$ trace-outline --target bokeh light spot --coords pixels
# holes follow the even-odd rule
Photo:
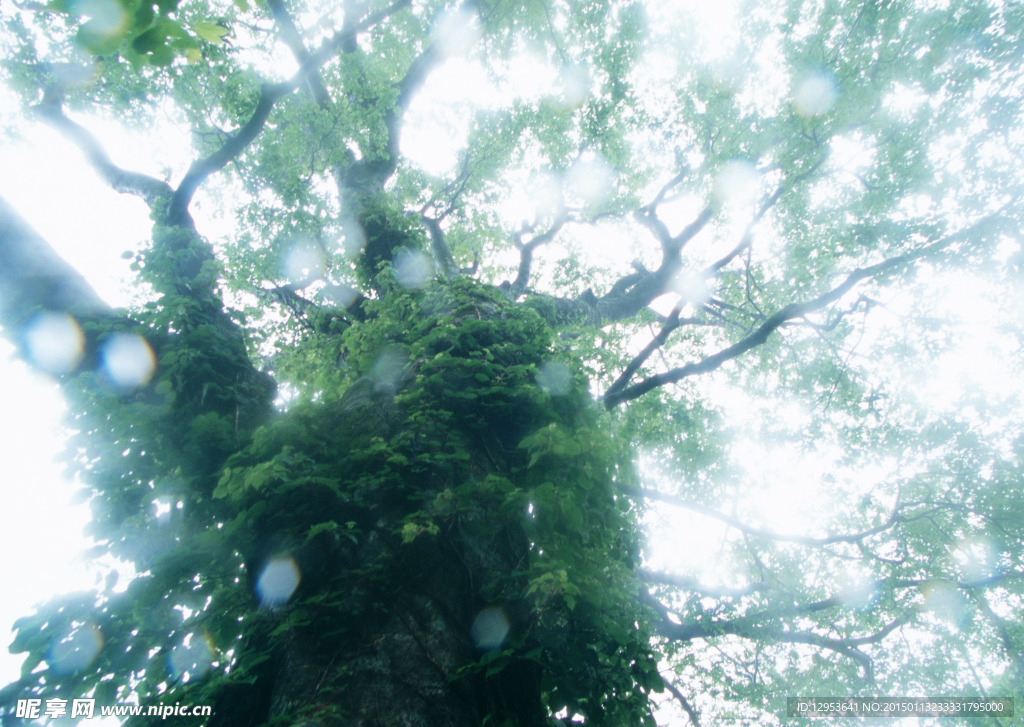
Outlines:
[[[343,256],[349,259],[353,259],[359,255],[365,247],[366,242],[365,238],[365,234],[361,227],[355,219],[346,215],[341,222],[341,229],[340,234],[335,246],[336,250],[341,252]]]
[[[211,668],[214,658],[214,650],[207,635],[188,634],[183,643],[174,647],[168,655],[167,664],[168,671],[172,678],[186,683],[195,681],[205,676]]]
[[[574,108],[582,104],[589,98],[592,81],[589,69],[585,64],[572,63],[564,66],[561,71],[559,78],[559,82],[561,89],[561,103],[568,108]]]
[[[589,158],[583,158],[577,161],[568,171],[565,178],[565,187],[568,192],[581,200],[588,206],[597,206],[608,200],[613,195],[614,172],[610,164],[601,157],[594,156]]]
[[[443,56],[448,57],[462,55],[470,51],[481,37],[482,33],[477,16],[474,12],[460,8],[443,12],[438,17],[433,28],[432,35],[435,43]]]
[[[321,295],[332,303],[347,309],[356,302],[359,296],[358,290],[348,285],[328,284],[321,290]]]
[[[474,621],[471,628],[471,637],[478,650],[489,651],[499,648],[506,638],[510,628],[509,620],[503,609],[499,607],[489,607],[480,611]]]
[[[376,359],[371,370],[371,375],[374,381],[374,389],[380,392],[392,392],[396,391],[403,378],[408,361],[407,355],[398,347],[387,347]]]
[[[282,605],[288,601],[297,587],[301,579],[301,573],[299,567],[291,557],[283,557],[274,559],[267,563],[259,577],[256,586],[257,592],[263,605],[272,607]]]
[[[417,289],[425,286],[433,272],[430,259],[421,252],[402,248],[396,253],[393,264],[394,273],[398,283],[404,287]]]
[[[754,165],[749,160],[730,160],[724,164],[715,176],[713,184],[713,193],[716,201],[723,206],[748,203],[753,200],[758,188],[759,176]]]
[[[77,322],[67,313],[44,312],[36,315],[27,325],[24,336],[28,357],[34,365],[51,374],[61,374],[73,370],[78,364],[82,357],[84,345],[84,336]]]
[[[536,375],[536,380],[539,386],[547,393],[552,396],[561,396],[567,394],[572,384],[572,376],[568,367],[560,362],[552,361],[543,363]]]
[[[832,77],[823,73],[816,73],[803,78],[796,83],[793,94],[793,106],[798,115],[805,117],[818,117],[830,111],[838,98],[838,90]]]
[[[94,42],[104,39],[111,39],[120,38],[127,28],[129,17],[122,4],[116,0],[74,0],[71,5],[74,12],[86,19],[85,27],[88,40]]]
[[[58,640],[51,644],[47,660],[55,672],[59,674],[71,674],[79,672],[89,666],[99,653],[103,644],[103,637],[96,624],[88,623],[75,628],[71,628]]]
[[[283,274],[290,283],[308,283],[323,276],[323,261],[319,250],[309,244],[296,244],[286,254],[283,263]]]
[[[104,344],[101,353],[103,368],[109,378],[119,389],[129,391],[147,383],[153,374],[156,364],[154,353],[144,338],[135,334],[118,334],[108,339]]]

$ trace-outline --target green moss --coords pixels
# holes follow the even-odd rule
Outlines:
[[[637,534],[626,510],[621,453],[577,370],[564,394],[553,396],[537,385],[537,371],[554,357],[551,331],[535,311],[512,306],[495,290],[461,279],[419,291],[391,291],[385,302],[373,302],[369,321],[344,333],[349,371],[346,385],[313,403],[298,406],[258,432],[249,448],[230,459],[217,490],[248,512],[233,534],[252,562],[266,542],[304,543],[319,539],[330,565],[317,583],[304,582],[300,599],[327,599],[368,617],[341,623],[332,611],[314,626],[345,644],[379,628],[402,593],[432,593],[452,612],[469,618],[480,607],[497,604],[509,613],[514,626],[503,647],[504,661],[466,670],[461,679],[485,679],[486,689],[502,689],[499,675],[533,668],[542,684],[544,708],[553,712],[566,706],[591,715],[593,724],[631,724],[647,713],[647,691],[660,686],[645,625],[637,625]],[[336,523],[352,524],[343,532]]]

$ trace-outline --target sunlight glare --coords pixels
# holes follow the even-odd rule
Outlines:
[[[413,99],[404,117],[400,145],[402,155],[414,166],[432,175],[441,176],[457,165],[460,152],[467,144],[473,116],[476,110],[497,105],[500,101],[500,96],[480,65],[461,58],[451,58],[431,74]]]
[[[830,142],[830,164],[836,168],[854,177],[875,163],[877,152],[876,148],[865,139],[858,135],[841,136],[837,134]]]
[[[998,551],[994,542],[989,537],[976,537],[961,541],[952,554],[954,560],[962,572],[965,581],[980,581],[996,575],[998,566]]]
[[[552,96],[558,97],[563,89],[564,77],[543,60],[532,54],[524,53],[511,59],[507,67],[505,91],[512,97],[526,101],[530,101]]]
[[[166,500],[156,499],[152,501],[154,508],[154,517],[158,520],[163,520],[165,521],[169,519],[171,510],[171,505]]]
[[[1006,300],[994,300],[992,288],[980,276],[962,272],[944,272],[940,274],[928,266],[919,266],[918,277],[933,304],[933,309],[927,313],[934,320],[944,322],[951,337],[928,365],[927,375],[916,373],[907,377],[906,385],[926,407],[934,411],[949,411],[959,408],[967,397],[981,394],[989,402],[1010,402],[1024,400],[1024,381],[1015,372],[1019,344],[1011,330],[1001,323],[1014,317],[1014,308]],[[900,314],[890,319],[890,324],[898,327],[910,316],[922,316],[911,304],[906,310],[891,304],[890,311]],[[992,321],[988,326],[976,325],[977,321]],[[994,312],[1006,311],[993,319]]]
[[[840,578],[839,587],[839,598],[842,602],[844,607],[853,610],[866,610],[874,603],[879,594],[873,574],[866,568],[857,566],[851,563]]]
[[[670,290],[683,301],[690,304],[697,305],[707,301],[711,295],[711,291],[703,274],[693,270],[684,270],[677,274],[670,283]]]
[[[937,617],[958,628],[962,627],[968,616],[968,605],[964,597],[956,586],[951,583],[931,583],[922,587],[922,591],[925,597],[925,605]]]
[[[450,57],[463,55],[469,52],[482,37],[482,30],[476,13],[464,7],[444,11],[436,18],[432,33],[432,37],[440,52],[445,57]]]
[[[729,52],[734,44],[738,22],[738,2],[734,0],[718,0],[714,3],[703,0],[683,0],[673,3],[657,2],[649,0],[644,5],[651,27],[673,29],[680,19],[680,9],[685,13],[687,26],[700,29],[696,35],[701,55],[708,59],[713,59]]]
[[[563,183],[560,175],[548,172],[532,173],[527,174],[520,171],[514,171],[506,174],[505,182],[509,192],[497,209],[500,218],[507,224],[513,227],[557,218],[564,212],[565,206]]]

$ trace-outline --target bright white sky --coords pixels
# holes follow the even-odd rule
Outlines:
[[[53,383],[44,375],[32,373],[21,362],[7,362],[11,347],[0,340],[0,461],[4,461],[0,514],[0,581],[4,595],[0,602],[0,636],[36,602],[61,592],[95,587],[100,570],[77,557],[85,542],[80,534],[88,509],[70,504],[74,489],[53,462],[61,450],[61,401]],[[0,147],[0,194],[114,306],[127,303],[127,264],[120,256],[149,236],[149,219],[143,203],[105,189],[74,149],[53,131],[32,125],[23,144]],[[450,167],[468,129],[472,104],[506,102],[508,89],[495,89],[476,68],[455,57],[429,80],[424,93],[411,107],[402,149],[413,162],[434,173]],[[118,163],[159,176],[170,166],[180,175],[188,139],[175,130],[165,129],[157,159],[146,135],[125,135],[112,126],[92,126]],[[764,490],[764,507],[797,511],[786,503],[806,501],[831,457],[826,451],[814,462],[804,453],[775,450],[762,453],[777,475]],[[963,354],[1000,344],[975,328],[939,370],[934,391],[948,398],[944,405],[955,406],[954,392],[979,381],[977,369],[969,369]],[[709,55],[731,46],[734,2],[687,3],[707,32],[702,35]],[[687,515],[685,528],[675,519],[649,553],[653,566],[680,567],[680,548],[666,533],[693,532],[697,518]],[[514,94],[530,96],[551,92],[552,80],[524,60],[511,81]],[[988,305],[983,290],[963,280],[956,306],[973,312]],[[585,185],[605,174],[600,160],[588,159],[578,177],[579,195],[600,195],[600,188],[588,190]],[[514,223],[526,216],[539,200],[514,195],[505,214]],[[714,564],[719,537],[707,538],[708,552],[686,549],[690,566]],[[983,373],[991,387],[1012,381],[1012,370],[995,362]],[[17,677],[20,659],[0,652],[0,685]],[[740,165],[729,171],[736,179],[723,181],[724,188],[749,186],[750,170]],[[793,99],[795,103],[819,104],[835,90],[826,85],[808,100]],[[572,78],[560,79],[562,93],[572,94]],[[0,89],[0,105],[15,102]],[[453,42],[457,46],[466,39],[456,32]],[[796,410],[790,413],[796,420],[806,414]],[[856,147],[845,151],[855,158],[859,153]]]

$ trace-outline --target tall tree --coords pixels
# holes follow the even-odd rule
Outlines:
[[[21,679],[2,692],[3,723],[17,724],[17,699],[93,696],[100,702],[213,704],[212,724],[474,725],[653,724],[653,701],[675,701],[682,722],[784,721],[786,695],[1022,695],[1024,511],[1019,387],[983,390],[946,408],[923,403],[914,378],[932,378],[963,332],[938,293],[983,281],[985,345],[1020,352],[1022,7],[994,2],[747,3],[713,39],[693,12],[632,0],[588,2],[376,2],[25,2],[5,11],[5,78],[34,122],[49,124],[80,148],[102,182],[149,205],[153,239],[135,257],[137,305],[113,311],[6,205],[0,208],[0,323],[28,360],[59,377],[73,412],[69,460],[89,492],[98,549],[135,566],[128,585],[60,599],[18,622],[13,651],[28,653]],[[96,119],[115,118],[136,132],[172,121],[191,130],[194,157],[163,180],[116,164],[92,129]],[[409,144],[418,105],[458,83],[471,84],[479,103],[461,108],[466,132],[456,162],[438,172]],[[696,512],[702,525],[673,547],[691,549],[714,537],[723,574],[657,567],[641,526],[666,510]],[[799,518],[757,504],[765,470],[786,451],[821,475]]]

